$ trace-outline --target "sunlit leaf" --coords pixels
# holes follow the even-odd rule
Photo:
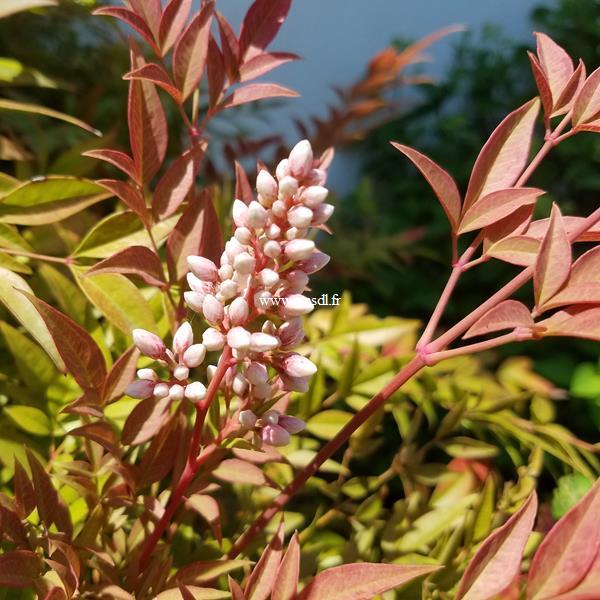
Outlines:
[[[464,334],[463,338],[466,339],[473,337],[507,329],[513,329],[516,327],[526,327],[533,326],[534,322],[529,309],[523,303],[513,300],[505,300],[490,310],[484,315]]]

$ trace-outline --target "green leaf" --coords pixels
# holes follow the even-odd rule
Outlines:
[[[37,408],[26,406],[7,406],[3,410],[17,426],[27,433],[36,436],[49,436],[52,432],[52,425],[47,415]]]
[[[471,459],[478,459],[489,458],[497,455],[499,451],[497,446],[472,438],[458,436],[438,443],[439,446],[452,457]]]
[[[569,511],[593,486],[593,481],[578,473],[573,473],[562,477],[558,480],[557,485],[553,492],[551,505],[553,518],[559,519]]]
[[[74,319],[78,324],[85,324],[86,308],[88,304],[86,298],[72,280],[55,267],[43,262],[38,268],[37,272],[47,285],[50,292],[56,300],[62,312]]]
[[[30,68],[24,65],[19,61],[15,59],[7,57],[0,57],[0,81],[11,85],[34,86],[49,88],[58,88],[59,86],[57,82],[46,76],[41,72],[35,69]]]
[[[19,290],[23,290],[33,295],[33,291],[24,279],[18,275],[0,267],[0,299],[14,316],[44,349],[61,372],[65,372],[65,365],[59,354],[56,346],[45,323],[33,305]]]
[[[9,249],[18,250],[32,251],[33,249],[24,238],[23,239],[16,228],[10,225],[4,224],[0,224],[0,247]],[[0,186],[0,194],[3,191]]]
[[[319,438],[327,440],[331,439],[338,433],[340,429],[348,423],[353,416],[351,413],[335,409],[331,409],[319,413],[312,417],[307,423],[307,430],[314,435]]]

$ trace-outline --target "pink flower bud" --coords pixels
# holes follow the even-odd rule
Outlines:
[[[185,398],[193,402],[197,402],[203,399],[206,395],[207,390],[205,386],[200,382],[195,381],[191,383],[186,386],[184,394]]]
[[[246,428],[251,429],[256,425],[257,420],[257,416],[250,410],[244,410],[239,413],[238,420],[241,426]]]
[[[285,415],[281,415],[279,418],[278,424],[291,434],[296,434],[302,431],[306,428],[306,423],[302,420],[296,417],[292,416]]]
[[[233,392],[238,396],[241,397],[245,395],[248,389],[248,383],[246,379],[239,372],[233,377],[232,388]]]
[[[291,291],[299,293],[303,292],[306,288],[308,284],[309,280],[308,276],[304,270],[295,269],[288,272],[285,277],[287,288]]]
[[[277,197],[278,193],[278,187],[277,182],[267,170],[263,169],[258,174],[256,182],[256,188],[258,193],[269,207]]]
[[[278,425],[267,425],[262,429],[261,436],[264,443],[274,446],[284,446],[290,443],[290,434],[282,427]]]
[[[219,287],[220,300],[227,300],[232,298],[236,296],[238,292],[238,285],[233,279],[229,279],[222,282]]]
[[[188,368],[192,368],[197,367],[204,361],[206,354],[206,347],[202,344],[193,344],[184,352],[183,357],[183,362]]]
[[[322,186],[326,183],[327,179],[327,172],[322,169],[312,169],[308,175],[305,179],[304,184],[308,186]]]
[[[201,292],[185,291],[184,294],[184,299],[187,305],[194,311],[198,313],[202,312],[202,307],[204,299],[206,294]]]
[[[217,330],[213,328],[209,328],[203,332],[202,342],[205,347],[207,351],[216,351],[220,350],[224,347],[225,341],[225,337],[222,333]]]
[[[288,229],[287,229],[285,233],[285,236],[286,240],[293,240],[302,236],[299,235],[299,231],[297,227],[292,227]]]
[[[319,205],[323,203],[327,197],[329,192],[327,188],[320,186],[309,186],[303,191],[301,196],[300,201],[310,208],[315,208]]]
[[[266,256],[270,258],[277,258],[281,253],[281,247],[279,243],[273,240],[268,240],[263,247],[263,251]]]
[[[280,343],[278,338],[274,336],[260,332],[251,333],[250,350],[253,352],[265,352],[273,350],[279,347]]]
[[[256,262],[253,256],[246,252],[242,252],[234,258],[234,269],[238,272],[242,274],[246,274],[254,272]]]
[[[313,162],[313,153],[311,145],[308,140],[302,140],[294,146],[289,156],[290,169],[293,176],[303,180],[311,171]]]
[[[299,185],[297,179],[290,176],[286,176],[280,181],[279,186],[279,198],[282,200],[286,200],[290,199],[297,193]],[[273,208],[275,213],[275,202]]]
[[[310,383],[310,377],[292,377],[283,373],[279,375],[285,390],[298,392],[302,393],[306,393],[309,389]]]
[[[238,254],[246,251],[245,246],[239,243],[235,238],[231,238],[226,242],[225,247],[225,252],[229,260],[232,262]]]
[[[288,221],[293,227],[300,228],[304,228],[308,227],[311,223],[313,218],[313,213],[311,209],[304,206],[299,205],[294,207],[288,211]]]
[[[173,338],[173,349],[176,354],[181,355],[192,345],[193,341],[193,331],[191,325],[187,322],[183,322],[177,330]]]
[[[258,279],[261,284],[266,288],[271,288],[276,285],[279,281],[279,275],[276,271],[267,268],[260,271],[258,275]]]
[[[245,323],[249,316],[250,312],[248,304],[244,298],[238,297],[233,300],[229,307],[228,311],[229,319],[232,325],[240,325]]]
[[[194,275],[196,275],[200,280],[207,281],[216,281],[218,274],[217,266],[210,260],[201,256],[192,256],[187,256],[187,263]]]
[[[274,323],[270,320],[266,319],[261,328],[261,332],[271,335],[276,336],[277,332],[277,328]]]
[[[232,348],[238,350],[247,350],[250,346],[251,336],[249,332],[242,327],[238,326],[231,328],[227,334],[227,344]]]
[[[313,302],[308,298],[300,294],[293,294],[287,297],[287,302],[282,307],[282,312],[285,317],[290,317],[299,316],[310,313],[314,307]]]
[[[132,332],[133,341],[142,354],[154,359],[159,359],[165,354],[166,347],[163,341],[156,335],[143,329],[134,329]]]
[[[259,309],[268,310],[272,305],[272,296],[270,292],[266,290],[259,290],[254,294],[253,299],[254,306]]]
[[[253,385],[263,384],[268,381],[268,372],[267,368],[264,364],[254,361],[246,368],[245,372],[245,376],[248,381]]]
[[[315,245],[312,240],[304,239],[295,239],[287,243],[285,247],[285,254],[290,260],[297,261],[306,259],[315,251]]]
[[[321,225],[327,222],[332,215],[334,211],[334,206],[330,204],[325,203],[316,207],[313,211],[314,215],[312,225]]]
[[[288,159],[284,159],[280,161],[276,168],[276,178],[280,181],[285,177],[290,175],[291,173],[289,161]]]
[[[192,291],[204,294],[212,292],[214,287],[213,283],[206,281],[200,279],[190,272],[191,273],[187,273],[186,278],[189,286]]]
[[[154,398],[158,400],[167,397],[169,394],[170,389],[168,384],[164,383],[160,383],[155,386],[153,393]]]
[[[267,238],[273,240],[273,239],[277,239],[281,234],[281,228],[277,225],[273,223],[273,224],[269,225],[266,231],[266,234]]]
[[[271,211],[274,216],[281,218],[285,216],[287,212],[287,208],[285,203],[281,200],[276,200],[273,204]]]
[[[292,346],[296,345],[302,341],[304,337],[304,333],[302,321],[300,317],[296,317],[284,322],[279,328],[278,335],[283,346]]]
[[[202,311],[207,321],[211,323],[218,323],[222,321],[224,316],[224,308],[223,303],[219,301],[216,297],[210,294],[207,294],[204,299],[202,306]]]
[[[329,255],[326,254],[319,251],[315,251],[307,260],[302,261],[298,264],[298,268],[308,274],[312,274],[320,270],[324,267],[329,263],[330,259]]]
[[[173,375],[177,380],[182,381],[188,378],[189,374],[189,369],[187,366],[183,365],[178,365],[173,371]]]
[[[247,220],[248,226],[257,229],[263,228],[266,223],[268,214],[266,209],[262,205],[256,201],[253,201],[249,204],[248,209]]]
[[[244,245],[251,243],[252,235],[251,230],[246,227],[238,227],[235,231],[234,235],[236,240],[241,244]]]
[[[155,387],[155,383],[153,381],[145,379],[142,379],[131,382],[126,389],[125,394],[133,398],[140,399],[146,399],[151,397],[153,393]]]
[[[266,400],[270,398],[272,393],[272,389],[270,384],[267,382],[257,384],[253,386],[252,395],[257,400]]]
[[[300,354],[292,353],[285,357],[281,362],[281,366],[287,375],[300,378],[309,377],[315,374],[317,370],[317,366],[308,359]]]
[[[232,212],[233,220],[236,226],[242,227],[247,225],[247,216],[248,208],[246,204],[242,201],[238,199],[235,199],[232,208]]]
[[[138,379],[141,379],[156,382],[158,379],[158,375],[153,369],[149,368],[144,368],[137,371],[137,375]]]
[[[233,267],[230,265],[224,265],[219,268],[218,272],[219,278],[221,282],[232,278],[234,271],[233,272]]]
[[[271,409],[263,413],[260,418],[263,423],[271,425],[274,425],[278,424],[280,413],[275,410]]]
[[[169,394],[169,396],[171,400],[182,400],[184,397],[184,387],[179,384],[175,384],[170,387]]]

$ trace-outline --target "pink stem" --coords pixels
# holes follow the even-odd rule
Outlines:
[[[510,333],[494,338],[448,350],[430,353],[427,357],[428,365],[437,364],[443,360],[460,356],[472,354],[484,351],[513,342],[519,341],[523,341],[523,336],[514,331]]]

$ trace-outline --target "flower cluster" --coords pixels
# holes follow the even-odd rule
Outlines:
[[[329,257],[317,249],[313,240],[308,237],[310,229],[324,226],[334,210],[327,202],[326,172],[315,164],[310,143],[304,140],[294,147],[288,158],[278,164],[275,178],[266,169],[260,170],[256,181],[257,199],[248,204],[236,199],[233,205],[234,232],[226,244],[218,266],[203,256],[189,256],[188,290],[184,295],[186,303],[193,311],[202,315],[209,326],[203,333],[201,344],[194,344],[191,326],[185,322],[175,334],[172,351],[167,349],[160,338],[142,330],[134,331],[134,341],[143,354],[168,364],[171,374],[170,382],[159,381],[155,371],[143,368],[129,390],[130,395],[181,398],[199,402],[207,392],[200,382],[188,383],[189,369],[202,364],[207,352],[221,351],[228,345],[234,363],[227,371],[220,385],[240,400],[236,409],[242,430],[259,432],[262,440],[270,445],[283,445],[289,442],[290,433],[296,433],[304,427],[301,421],[267,408],[286,392],[307,390],[311,376],[316,372],[316,367],[309,359],[291,350],[305,338],[301,317],[313,310],[313,302],[302,293],[307,290],[309,275],[326,266]],[[207,378],[211,377],[216,367],[207,366]]]

